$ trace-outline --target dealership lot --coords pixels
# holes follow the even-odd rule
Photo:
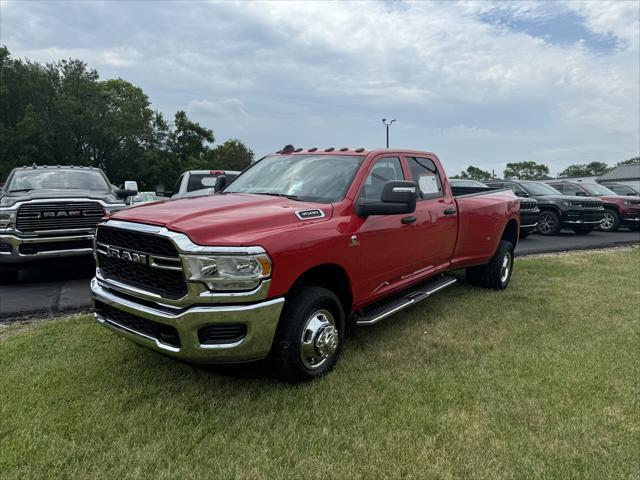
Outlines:
[[[462,284],[375,326],[355,329],[344,357],[330,376],[297,388],[273,381],[259,365],[205,369],[174,361],[126,342],[92,322],[89,315],[66,316],[52,321],[0,325],[0,462],[3,479],[50,478],[131,478],[354,479],[358,478],[591,479],[637,478],[637,381],[640,365],[637,361],[637,333],[640,323],[634,298],[640,286],[637,274],[640,247],[602,252],[579,252],[542,258],[521,258],[509,289],[499,293]],[[605,284],[608,301],[601,300]]]
[[[0,321],[9,321],[13,319],[28,316],[54,316],[63,312],[86,311],[90,306],[89,281],[93,274],[93,267],[89,259],[66,259],[55,262],[52,261],[32,266],[23,270],[18,284],[0,286]],[[546,237],[539,235],[533,235],[520,241],[516,249],[516,256],[563,251],[613,247],[640,242],[640,233],[621,230],[615,233],[593,232],[588,235],[579,235],[566,231],[556,236]]]

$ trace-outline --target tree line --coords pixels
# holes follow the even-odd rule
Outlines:
[[[67,165],[94,166],[103,169],[112,183],[119,185],[125,180],[137,180],[141,189],[152,190],[157,185],[172,186],[182,171],[196,169],[243,170],[253,161],[254,153],[238,139],[231,139],[214,146],[214,131],[190,119],[184,111],[177,111],[170,123],[161,113],[152,109],[149,99],[142,89],[121,78],[101,80],[96,70],[88,68],[86,63],[78,59],[63,60],[45,64],[13,58],[6,47],[0,45],[0,183],[17,166],[36,164],[41,165]]]
[[[543,180],[552,179],[549,175],[550,171],[548,166],[531,161],[524,161],[522,162],[507,163],[503,175],[505,179],[538,180]],[[559,174],[559,177],[577,177],[600,176],[619,166],[633,164],[640,164],[640,157],[636,157],[619,162],[613,167],[609,167],[608,163],[600,162],[593,162],[586,164],[575,164],[568,167]],[[493,174],[475,166],[470,166],[465,170],[461,171],[458,175],[455,175],[451,178],[456,178],[480,180],[491,179]]]

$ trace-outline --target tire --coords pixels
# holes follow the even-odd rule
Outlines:
[[[576,226],[572,227],[573,231],[577,234],[581,234],[582,235],[591,233],[594,229],[594,227],[588,226]]]
[[[538,233],[545,235],[557,235],[560,231],[562,226],[559,215],[555,211],[551,210],[545,210],[540,213],[538,228]]]
[[[17,283],[19,279],[19,270],[14,267],[0,267],[0,285],[7,285]]]
[[[312,380],[327,374],[335,365],[341,352],[344,341],[345,319],[343,308],[337,296],[329,290],[318,287],[303,287],[292,294],[285,304],[275,336],[270,357],[271,367],[277,377],[290,383],[298,383]]]
[[[610,208],[605,208],[604,216],[599,226],[599,230],[607,232],[613,232],[618,230],[621,223],[621,219],[620,215],[617,210]]]
[[[497,290],[503,290],[508,287],[513,270],[514,248],[513,243],[503,240],[501,240],[495,253],[488,264],[474,267],[467,268],[465,271],[467,281],[473,285],[480,286]]]

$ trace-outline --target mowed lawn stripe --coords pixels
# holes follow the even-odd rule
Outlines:
[[[336,371],[319,381],[296,387],[278,383],[259,367],[211,371],[182,364],[123,341],[96,324],[90,316],[78,316],[32,326],[11,326],[0,329],[0,477],[5,478],[57,477],[76,478],[399,478],[638,478],[640,474],[640,361],[640,248],[603,252],[585,252],[517,260],[510,288],[500,293],[460,284],[374,327],[354,329]]]

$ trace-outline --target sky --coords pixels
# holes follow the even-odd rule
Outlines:
[[[570,164],[603,161],[611,164],[640,154],[640,4],[639,0],[530,2],[404,1],[299,2],[127,1],[0,1],[0,42],[16,57],[45,62],[78,57],[99,71],[101,78],[123,78],[144,89],[154,107],[170,119],[176,110],[185,110],[191,118],[214,130],[217,142],[238,137],[260,157],[290,143],[298,147],[384,147],[386,133],[381,118],[396,119],[390,130],[391,146],[436,152],[450,175],[472,165],[501,174],[506,163],[530,160],[547,164],[555,175]]]

